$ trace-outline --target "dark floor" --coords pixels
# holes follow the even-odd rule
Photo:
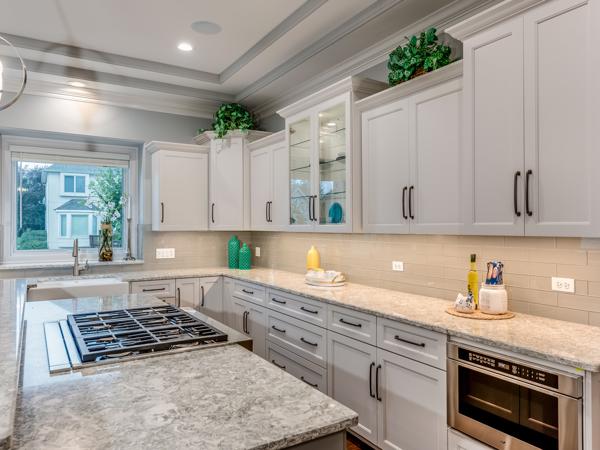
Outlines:
[[[373,450],[373,448],[367,445],[349,433],[348,432],[347,437],[346,450]]]

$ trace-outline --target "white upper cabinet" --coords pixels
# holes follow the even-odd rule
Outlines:
[[[210,172],[209,177],[210,181],[208,214],[209,218],[209,229],[214,230],[245,230],[250,228],[250,164],[248,144],[252,141],[268,134],[264,132],[252,131],[247,132],[231,131],[222,139],[218,139],[215,133],[209,131],[196,138],[196,143],[202,143],[210,140]]]
[[[288,213],[288,154],[285,142],[285,132],[282,131],[254,142],[250,145],[250,188],[251,230],[272,230],[283,229],[287,225]]]
[[[206,230],[208,226],[208,149],[197,145],[179,144],[154,141],[147,144],[145,149],[151,155],[152,213],[152,231],[193,231]]]
[[[389,89],[357,103],[357,108],[361,111],[363,231],[375,233],[440,233],[455,234],[461,231],[462,219],[460,204],[462,95],[461,90],[461,63],[456,63],[440,70]]]
[[[600,8],[597,0],[551,0],[530,8],[534,2],[508,0],[446,31],[464,42],[464,160],[464,206],[465,232],[476,234],[595,237],[600,236],[600,178],[594,173],[600,165],[600,155],[593,129],[600,121],[600,90],[596,87],[600,73],[600,57],[597,50],[600,38],[593,25],[600,23]]]
[[[286,119],[286,132],[288,187],[288,212],[287,217],[288,231],[349,232],[353,230],[353,211],[360,211],[360,195],[355,195],[352,189],[359,189],[352,184],[353,163],[360,160],[360,154],[353,144],[353,135],[352,130],[354,101],[379,91],[385,87],[385,83],[355,78],[348,78],[333,85],[277,112]]]

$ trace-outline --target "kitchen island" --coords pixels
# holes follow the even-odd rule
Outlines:
[[[58,375],[49,375],[43,326],[44,321],[64,319],[67,314],[163,304],[152,296],[123,295],[114,297],[49,301],[26,303],[24,350],[22,354],[21,385],[17,403],[12,448],[23,449],[83,449],[140,448],[172,449],[185,448],[218,449],[273,449],[293,447],[308,449],[342,448],[345,430],[357,423],[357,414],[238,345],[230,345],[248,338],[224,326],[230,336],[229,344],[184,351],[96,366]],[[201,314],[203,320],[212,320]]]

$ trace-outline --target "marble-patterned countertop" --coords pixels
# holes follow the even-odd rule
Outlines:
[[[133,294],[113,297],[34,302],[26,304],[25,317],[27,326],[12,448],[19,449],[61,448],[108,449],[184,448],[219,449],[276,449],[290,446],[343,430],[357,423],[357,414],[238,345],[221,345],[91,367],[65,374],[49,376],[45,351],[43,321],[64,319],[66,314],[164,304],[152,296]],[[229,335],[229,344],[249,339],[244,335],[222,325],[221,329]],[[193,313],[209,323],[214,321],[200,313]]]

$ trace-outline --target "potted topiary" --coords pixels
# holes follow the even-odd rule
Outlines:
[[[450,63],[451,48],[438,42],[438,37],[436,33],[436,29],[432,27],[416,36],[412,36],[404,46],[400,46],[390,53],[389,57],[388,66],[389,71],[388,76],[389,84],[392,86],[411,79],[422,74],[435,70]]]
[[[223,138],[229,131],[236,130],[246,131],[254,129],[256,123],[253,116],[243,105],[236,103],[230,103],[228,104],[222,104],[214,115],[214,120],[212,124],[212,129],[216,134],[217,139]],[[207,130],[200,129],[198,134],[200,134]]]

